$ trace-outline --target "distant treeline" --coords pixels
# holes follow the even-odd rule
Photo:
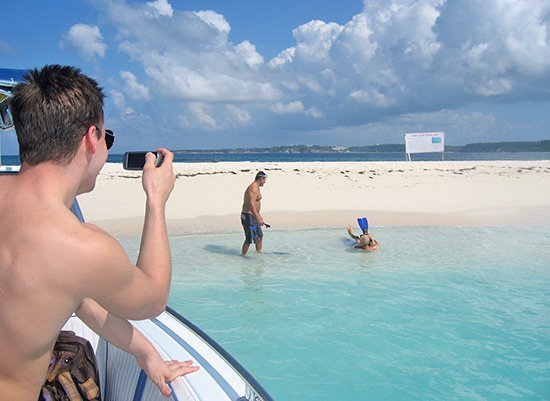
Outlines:
[[[178,150],[174,153],[281,153],[358,153],[405,152],[405,144],[382,144],[380,145],[358,146],[347,147],[337,146],[299,145],[280,146],[257,148],[233,148],[212,150]],[[550,140],[543,140],[541,141],[535,141],[480,143],[469,144],[462,146],[445,146],[445,152],[481,153],[502,152],[550,152]]]
[[[505,152],[550,152],[550,140],[543,140],[541,141],[528,141],[506,142],[480,143],[474,143],[461,146],[453,146],[445,145],[445,152],[480,153]],[[405,152],[405,144],[388,144],[386,145],[378,145],[359,147],[349,147],[350,151],[359,152]]]

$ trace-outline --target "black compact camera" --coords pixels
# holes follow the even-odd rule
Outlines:
[[[145,156],[149,151],[133,151],[131,152],[126,152],[123,157],[123,168],[126,170],[143,170],[145,163]],[[150,152],[156,155],[155,167],[161,166],[164,156],[162,153],[154,151]]]

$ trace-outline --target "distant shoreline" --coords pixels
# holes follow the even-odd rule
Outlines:
[[[172,150],[175,155],[175,162],[192,163],[243,162],[312,162],[321,161],[356,162],[400,161],[405,160],[405,149],[404,144],[386,144],[379,145],[347,147],[339,146],[301,145],[278,146],[259,148],[194,149],[184,150]],[[443,159],[447,161],[522,160],[550,160],[550,140],[527,142],[503,142],[470,144],[462,146],[446,146]],[[437,161],[442,159],[441,153],[424,153],[413,155],[412,160],[417,161]],[[2,155],[0,164],[8,166],[13,165],[19,165],[19,155]],[[115,163],[122,163],[123,153],[109,153],[108,162]]]
[[[405,152],[405,144],[381,144],[379,145],[357,146],[343,146],[299,145],[278,146],[257,148],[236,148],[214,149],[200,149],[174,150],[173,153],[201,154],[205,153],[216,154],[220,154],[235,153],[240,154],[263,153],[289,153],[293,154],[308,153],[394,153]],[[445,145],[445,152],[452,153],[497,153],[510,152],[514,153],[527,152],[550,152],[550,140],[543,140],[539,141],[496,142],[490,143],[474,143],[461,146]]]
[[[253,163],[302,162],[306,163],[319,162],[339,162],[343,163],[358,162],[368,163],[379,162],[395,162],[406,161],[405,152],[331,152],[323,153],[319,152],[301,153],[263,152],[254,153],[244,152],[224,153],[217,151],[206,151],[202,152],[175,152],[174,163],[205,163],[244,162]],[[468,161],[523,161],[550,160],[550,152],[445,152],[444,154],[438,153],[413,154],[412,158],[413,162],[442,161],[442,155],[445,162]],[[1,166],[16,166],[20,165],[19,156],[7,155],[2,155]],[[107,162],[122,164],[123,154],[109,153]]]

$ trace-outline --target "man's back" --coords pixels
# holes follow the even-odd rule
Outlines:
[[[0,292],[2,299],[0,306],[0,319],[2,326],[0,333],[0,347],[2,355],[0,362],[0,399],[37,399],[34,389],[43,382],[50,358],[52,348],[60,329],[80,301],[69,287],[78,276],[77,258],[71,255],[71,241],[69,235],[79,233],[79,224],[70,215],[69,211],[56,206],[28,191],[16,176],[0,177],[0,271]],[[69,266],[70,261],[74,261],[75,266]],[[9,385],[3,382],[9,377]],[[34,390],[31,394],[27,394],[30,388]]]

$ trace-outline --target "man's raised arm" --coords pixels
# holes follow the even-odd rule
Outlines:
[[[170,287],[172,263],[165,214],[166,203],[174,186],[176,178],[173,172],[173,153],[165,149],[157,149],[165,155],[161,166],[155,168],[155,156],[151,153],[147,153],[142,180],[142,184],[147,197],[144,222],[139,255],[136,265],[149,277],[154,281],[164,298],[162,302],[166,304]]]

